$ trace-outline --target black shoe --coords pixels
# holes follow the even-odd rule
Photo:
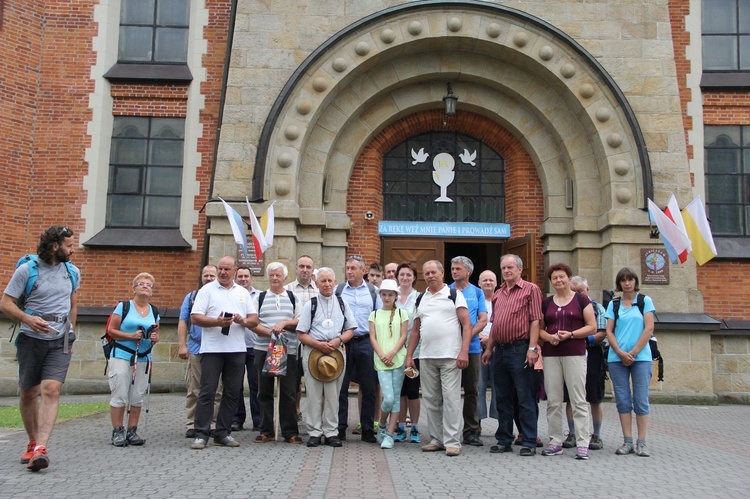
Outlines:
[[[242,431],[244,428],[244,424],[237,421],[233,421],[231,425],[231,431]]]
[[[209,433],[209,437],[212,438],[214,438],[216,434],[216,430],[215,429],[211,429]]]
[[[258,425],[253,424],[251,431],[260,431],[260,426]]]
[[[128,428],[126,437],[129,444],[135,446],[139,446],[144,445],[145,441],[144,439],[140,437],[137,433],[137,426],[133,426]]]
[[[465,444],[473,446],[483,446],[483,442],[476,433],[472,432],[468,432],[464,437],[464,444]]]
[[[346,430],[345,428],[341,428],[338,432],[338,437],[340,441],[346,441],[347,439],[346,434]]]
[[[192,428],[190,429],[188,429],[185,434],[185,438],[192,438],[192,439],[196,438],[196,430]]]
[[[342,443],[340,439],[337,437],[333,436],[331,437],[326,437],[326,443],[328,446],[335,447],[342,447]]]
[[[306,445],[308,446],[306,447],[317,447],[320,445],[321,441],[321,437],[317,436],[310,436],[308,440]],[[339,443],[340,445],[340,440]]]
[[[128,442],[125,429],[123,426],[118,426],[113,429],[112,434],[112,445],[119,447],[124,447],[128,445]]]
[[[509,444],[502,444],[498,442],[498,444],[490,447],[490,453],[503,453],[512,452],[512,446]]]
[[[372,443],[377,443],[377,440],[372,429],[364,430],[363,428],[362,433],[361,440],[365,442]]]
[[[519,454],[521,456],[527,457],[536,455],[536,449],[532,447],[522,447]]]

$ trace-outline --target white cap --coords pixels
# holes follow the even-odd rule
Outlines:
[[[398,295],[399,291],[398,286],[396,281],[392,279],[384,279],[381,283],[381,285],[379,289],[379,292],[386,291],[392,291],[397,293]]]

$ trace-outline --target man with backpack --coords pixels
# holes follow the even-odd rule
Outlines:
[[[469,348],[469,364],[467,368],[461,371],[462,378],[461,383],[464,391],[463,412],[463,439],[465,444],[482,447],[483,443],[479,436],[480,424],[477,401],[478,395],[479,374],[482,351],[479,334],[485,327],[487,323],[487,309],[484,298],[484,292],[478,287],[469,282],[469,278],[473,271],[474,267],[472,260],[464,256],[456,256],[451,261],[451,273],[454,281],[449,287],[461,291],[466,301],[472,328],[472,336]]]
[[[38,471],[48,467],[50,462],[46,447],[57,418],[60,390],[66,378],[72,352],[72,344],[75,338],[74,327],[77,317],[76,292],[80,285],[80,271],[68,261],[75,251],[73,231],[67,227],[53,225],[41,235],[37,248],[38,256],[29,256],[26,262],[17,267],[0,301],[0,310],[12,320],[20,323],[20,332],[16,341],[19,369],[20,411],[29,440],[26,451],[21,458],[21,463],[28,463],[27,469]],[[41,405],[37,401],[41,395]]]
[[[269,283],[269,290],[258,293],[256,299],[256,305],[260,324],[251,330],[255,333],[254,353],[254,366],[249,368],[248,376],[253,376],[258,386],[258,401],[260,409],[260,433],[253,441],[257,443],[264,443],[277,439],[274,422],[274,389],[275,377],[264,375],[263,370],[266,363],[272,337],[275,345],[286,343],[287,357],[286,375],[278,376],[279,382],[278,405],[278,421],[283,439],[286,443],[301,444],[296,414],[297,346],[298,342],[296,331],[300,309],[298,297],[292,292],[284,288],[284,282],[288,276],[288,268],[282,262],[273,262],[266,267],[266,273]]]
[[[186,295],[181,306],[177,331],[178,341],[178,356],[188,362],[185,379],[187,392],[186,397],[186,438],[195,438],[194,420],[196,406],[200,389],[201,370],[200,351],[202,332],[202,328],[192,323],[191,318],[191,312],[198,290],[194,290]],[[215,281],[217,276],[217,267],[213,265],[206,265],[201,272],[201,285]],[[215,423],[223,390],[223,385],[220,381],[215,398],[212,422]]]
[[[374,353],[369,337],[369,317],[372,312],[382,307],[382,302],[374,286],[364,281],[366,265],[360,256],[349,256],[345,266],[347,282],[336,286],[335,295],[342,297],[351,309],[357,322],[357,327],[346,351],[346,369],[339,398],[339,440],[346,440],[346,430],[348,426],[348,389],[350,381],[358,383],[362,393],[362,407],[360,418],[362,429],[361,440],[372,444],[377,442],[374,431],[374,418],[376,399],[376,389],[377,377],[374,366]]]
[[[308,301],[301,310],[297,327],[298,340],[303,344],[302,355],[306,381],[307,413],[306,420],[309,437],[307,447],[319,447],[324,436],[326,445],[333,447],[341,447],[342,443],[339,437],[339,395],[342,388],[343,378],[342,374],[345,369],[344,344],[351,339],[357,323],[351,309],[340,296],[334,296],[335,273],[330,267],[320,267],[317,284],[319,293]]]

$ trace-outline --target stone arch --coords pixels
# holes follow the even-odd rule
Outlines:
[[[532,153],[544,185],[551,231],[560,218],[570,231],[574,214],[580,229],[595,230],[603,213],[643,206],[652,189],[649,164],[643,139],[631,109],[620,90],[594,58],[568,36],[535,17],[513,9],[476,2],[425,2],[384,10],[348,27],[315,51],[288,82],[274,106],[262,134],[254,169],[253,190],[255,200],[270,198],[294,200],[301,210],[342,211],[351,166],[366,142],[390,123],[415,111],[440,107],[446,81],[453,81],[462,108],[492,118],[515,134]],[[564,186],[569,177],[582,192],[594,189],[604,193],[601,206],[588,206],[589,221],[580,210],[564,210]],[[320,203],[323,187],[336,194],[334,203]],[[334,185],[323,185],[328,177]]]
[[[386,9],[349,26],[313,52],[288,81],[272,109],[263,130],[257,152],[252,185],[253,200],[275,199],[281,204],[277,217],[284,217],[298,248],[315,248],[323,260],[339,261],[344,257],[351,221],[345,209],[352,168],[365,146],[385,128],[400,119],[425,110],[441,109],[448,81],[459,97],[459,111],[478,114],[502,126],[524,146],[534,163],[543,188],[544,220],[541,230],[545,255],[551,259],[562,258],[600,276],[602,249],[615,239],[611,230],[647,223],[640,210],[653,195],[649,160],[641,131],[625,96],[600,64],[569,36],[538,18],[513,9],[481,2],[427,1]],[[570,188],[574,199],[570,208]]]

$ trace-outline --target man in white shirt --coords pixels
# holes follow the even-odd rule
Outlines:
[[[418,299],[412,331],[406,359],[406,367],[415,367],[413,355],[421,338],[420,361],[422,395],[431,441],[422,447],[423,452],[433,452],[445,449],[446,455],[455,456],[460,454],[463,423],[461,393],[461,370],[469,366],[468,349],[473,334],[467,305],[463,294],[450,289],[443,281],[444,273],[442,264],[434,259],[423,264],[423,276],[429,288]]]
[[[231,256],[225,256],[218,262],[218,279],[202,287],[196,296],[191,314],[192,322],[202,327],[201,360],[201,389],[196,410],[195,423],[196,437],[191,449],[204,449],[207,445],[213,408],[213,401],[220,376],[223,380],[224,390],[217,419],[213,445],[232,447],[238,447],[239,443],[230,436],[232,417],[235,413],[239,394],[243,379],[246,353],[245,340],[245,328],[251,328],[258,325],[258,315],[249,292],[243,287],[234,282],[237,266],[235,258]]]

